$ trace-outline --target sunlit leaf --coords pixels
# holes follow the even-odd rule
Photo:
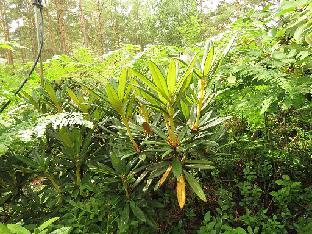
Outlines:
[[[177,78],[177,65],[175,61],[173,60],[172,60],[169,65],[168,73],[167,78],[167,83],[169,94],[172,95],[175,89],[175,86]]]

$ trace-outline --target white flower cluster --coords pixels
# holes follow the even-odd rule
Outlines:
[[[38,125],[33,128],[32,130],[28,130],[20,131],[19,135],[22,140],[25,141],[30,141],[32,136],[43,137],[46,131],[46,128],[51,124],[53,129],[56,129],[64,127],[69,126],[77,125],[84,126],[91,129],[94,127],[93,122],[85,120],[83,117],[82,113],[77,112],[67,113],[69,112],[65,112],[61,113],[59,113],[59,114],[46,116],[40,120]]]

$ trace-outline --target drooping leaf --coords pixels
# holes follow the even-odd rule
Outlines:
[[[190,186],[196,195],[202,200],[206,202],[207,201],[206,198],[205,194],[201,187],[199,183],[193,176],[194,175],[189,174],[188,172],[184,170],[184,174],[187,181]]]
[[[178,203],[179,203],[179,207],[182,209],[184,207],[186,199],[185,188],[185,180],[183,175],[182,175],[177,178],[177,184],[176,188]]]
[[[133,213],[140,221],[145,222],[146,222],[146,218],[144,212],[139,208],[135,202],[131,201],[130,202],[130,207]]]

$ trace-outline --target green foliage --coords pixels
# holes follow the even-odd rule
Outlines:
[[[56,218],[52,218],[46,221],[38,227],[34,228],[33,232],[31,232],[20,224],[4,224],[0,223],[0,229],[1,233],[6,234],[32,234],[30,233],[37,234],[44,234],[48,233],[53,234],[69,234],[71,230],[71,228],[69,227],[64,227],[56,229],[55,228],[52,232],[50,226],[56,221],[60,218],[58,217],[54,217]]]
[[[210,39],[203,49],[193,45],[201,34],[202,27],[199,18],[178,16],[176,6],[169,1],[160,1],[157,10],[162,12],[161,25],[167,25],[172,38],[161,38],[160,42],[177,39],[183,44],[195,47],[180,48],[175,46],[147,46],[143,51],[137,46],[127,45],[120,49],[110,52],[99,58],[88,49],[79,49],[70,56],[66,55],[57,56],[44,63],[45,81],[39,85],[37,76],[0,118],[0,220],[4,223],[16,223],[23,219],[24,225],[17,224],[10,227],[26,231],[25,227],[37,233],[51,231],[48,226],[53,220],[38,227],[33,226],[51,217],[60,216],[59,224],[51,227],[71,226],[74,233],[196,233],[308,233],[311,228],[312,211],[311,174],[312,137],[311,108],[311,47],[309,43],[310,5],[307,1],[288,1],[277,9],[268,5],[260,11],[253,11],[233,23],[230,31],[223,36],[223,40]],[[13,71],[11,67],[2,66],[1,80],[7,81],[11,75],[22,77],[18,69]],[[13,81],[1,84],[2,101],[11,98],[8,90],[13,90]],[[178,17],[182,24],[170,24],[166,16]],[[194,6],[189,6],[185,13],[192,11]],[[304,27],[299,33],[294,27]],[[233,34],[238,36],[236,40],[230,39]],[[8,229],[7,224],[0,227]],[[184,34],[182,38],[176,32]]]

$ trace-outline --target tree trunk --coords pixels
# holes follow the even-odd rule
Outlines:
[[[85,47],[88,47],[88,40],[86,26],[86,22],[84,14],[83,4],[83,0],[79,0],[78,5],[79,3],[80,18],[80,22],[83,38],[83,43]]]
[[[47,34],[48,41],[49,43],[47,44],[48,48],[49,55],[47,56],[51,56],[54,55],[57,51],[55,43],[55,34],[53,29],[52,18],[51,13],[50,15],[49,8],[48,10],[46,7],[45,12],[47,16]]]
[[[102,6],[100,2],[101,1],[97,1],[98,14],[98,18],[97,33],[97,39],[95,39],[99,42],[97,43],[99,48],[98,49],[101,55],[105,54],[104,53],[104,50],[103,27],[102,9]]]
[[[4,38],[6,42],[9,42],[10,40],[10,32],[8,20],[6,12],[6,8],[5,3],[1,1],[0,4],[0,17],[1,25],[0,23],[1,28],[4,33]],[[12,50],[8,49],[6,52],[7,63],[9,64],[13,64],[13,54]]]
[[[65,12],[65,1],[63,0],[56,0],[55,2],[57,13],[57,19],[59,35],[60,43],[60,48],[62,53],[66,53],[68,52],[67,39],[65,24],[64,18]]]

